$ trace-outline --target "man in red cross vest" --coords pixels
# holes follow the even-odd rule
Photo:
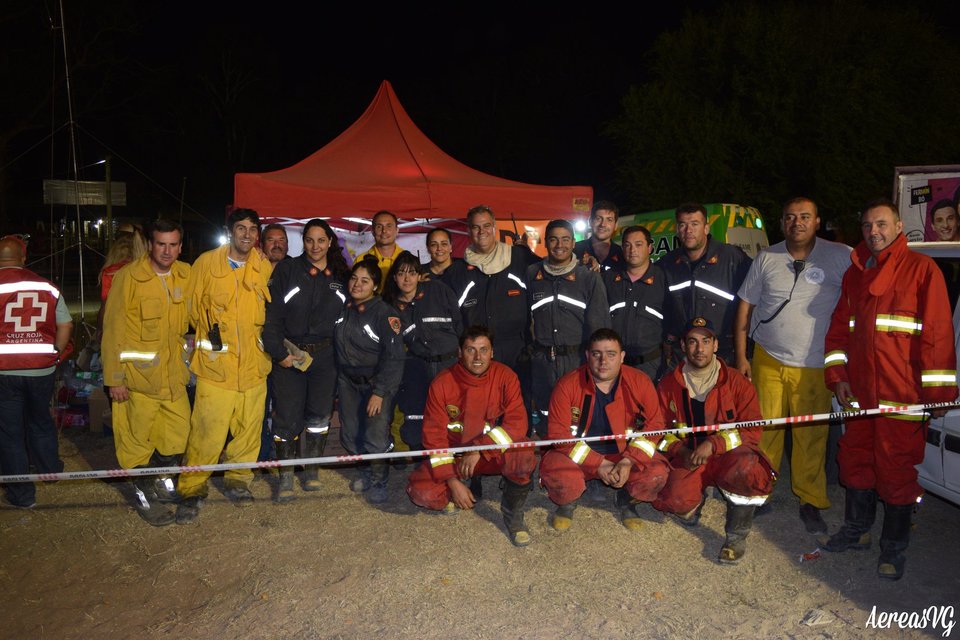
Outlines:
[[[29,473],[31,461],[40,473],[55,473],[63,470],[63,462],[59,459],[57,432],[50,413],[50,402],[53,394],[54,374],[61,353],[69,343],[72,331],[72,320],[58,289],[53,284],[24,268],[26,254],[24,241],[14,235],[0,239],[0,472],[4,475],[23,475]],[[36,504],[36,489],[32,483],[7,483],[4,487],[7,500],[15,507],[30,508]]]

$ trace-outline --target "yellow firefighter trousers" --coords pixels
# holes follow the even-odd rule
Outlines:
[[[165,456],[178,455],[184,452],[190,428],[190,406],[188,396],[184,393],[177,401],[156,399],[130,389],[128,401],[112,403],[112,426],[117,458],[121,468],[128,469],[147,465],[154,451]]]
[[[184,466],[218,464],[228,433],[233,437],[226,445],[224,462],[256,462],[259,450],[266,393],[266,380],[246,391],[236,391],[215,386],[198,378],[194,408],[184,462]],[[178,482],[178,491],[184,497],[207,496],[207,480],[212,472],[182,472]],[[227,470],[224,475],[225,486],[248,486],[253,477],[252,469]]]
[[[774,418],[830,412],[831,394],[824,384],[823,369],[785,366],[756,344],[752,367],[752,380],[757,392],[763,418]],[[775,470],[779,470],[783,454],[786,429],[791,428],[792,450],[790,463],[793,492],[804,502],[820,509],[829,508],[830,503],[826,493],[825,457],[830,425],[825,423],[805,424],[764,428],[760,447],[770,460]]]

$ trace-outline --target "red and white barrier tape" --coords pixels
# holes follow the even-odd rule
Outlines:
[[[623,434],[517,442],[505,445],[497,444],[467,446],[454,448],[413,451],[394,451],[385,453],[329,456],[257,462],[225,463],[205,465],[78,471],[54,473],[0,476],[0,484],[41,481],[78,480],[179,474],[184,472],[217,471],[243,469],[266,469],[300,465],[329,465],[387,459],[418,457],[425,457],[436,454],[456,454],[477,451],[540,447],[579,442],[592,442],[630,438],[640,435],[649,436],[672,434],[684,436],[693,433],[736,429],[826,422],[831,420],[857,418],[893,413],[912,414],[958,406],[957,401],[867,409],[858,409],[836,412],[736,422],[702,426],[638,432],[628,435]]]

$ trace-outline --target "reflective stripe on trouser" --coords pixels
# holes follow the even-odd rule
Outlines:
[[[197,383],[196,396],[186,451],[183,462],[184,466],[214,464],[219,462],[221,452],[225,450],[225,462],[256,462],[260,444],[262,422],[266,395],[266,380],[243,392],[218,387],[200,378]],[[179,475],[178,490],[183,497],[207,495],[207,480],[212,472],[186,472]],[[251,469],[226,470],[224,477],[226,484],[249,484],[253,477]],[[233,437],[226,443],[228,434]]]
[[[573,502],[584,492],[586,481],[600,478],[595,472],[576,463],[567,454],[554,450],[549,450],[543,456],[540,469],[541,484],[547,489],[549,498],[556,504],[563,505]],[[624,487],[633,499],[644,502],[652,502],[666,484],[670,469],[666,459],[661,455],[657,455],[642,465],[634,461],[628,480]],[[604,457],[616,464],[622,458],[622,454],[611,454]]]
[[[504,454],[498,454],[491,459],[481,456],[474,470],[474,476],[500,475],[517,484],[528,484],[536,465],[536,454],[532,448],[510,449]],[[422,507],[436,510],[443,509],[451,499],[450,490],[445,481],[436,482],[431,473],[431,465],[429,459],[416,468],[410,475],[406,491],[412,502]]]
[[[756,389],[762,416],[770,418],[807,415],[830,412],[831,394],[825,385],[822,368],[801,368],[784,365],[768,354],[760,345],[756,345],[752,367],[752,380]],[[790,471],[792,489],[801,501],[824,510],[831,506],[827,496],[825,466],[829,424],[807,424],[793,426],[782,426],[764,429],[760,445],[775,470],[779,471],[783,454],[786,430],[790,429],[792,444]]]
[[[773,479],[766,462],[761,458],[761,454],[746,444],[723,454],[711,456],[706,463],[692,470],[682,466],[678,455],[670,460],[671,471],[666,485],[652,505],[660,511],[678,513],[686,513],[697,507],[702,498],[703,490],[709,486],[716,486],[726,493],[744,497],[755,497],[768,496],[773,487]]]
[[[923,490],[917,481],[918,473],[915,466],[923,460],[925,449],[925,437],[926,425],[922,422],[910,422],[886,416],[878,416],[873,418],[857,418],[846,421],[844,434],[840,437],[838,457],[840,483],[850,489],[861,490],[875,489],[880,499],[892,505],[910,504],[923,494]]]
[[[191,410],[188,395],[184,392],[178,400],[156,399],[135,391],[129,390],[129,399],[123,402],[112,402],[112,427],[117,459],[121,468],[128,469],[148,465],[154,451],[165,456],[182,454],[185,450],[190,428]]]

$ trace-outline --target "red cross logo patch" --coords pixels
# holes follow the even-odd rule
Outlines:
[[[48,302],[40,301],[38,292],[19,292],[15,301],[6,306],[4,322],[13,322],[16,332],[35,332],[41,319],[47,315]]]

